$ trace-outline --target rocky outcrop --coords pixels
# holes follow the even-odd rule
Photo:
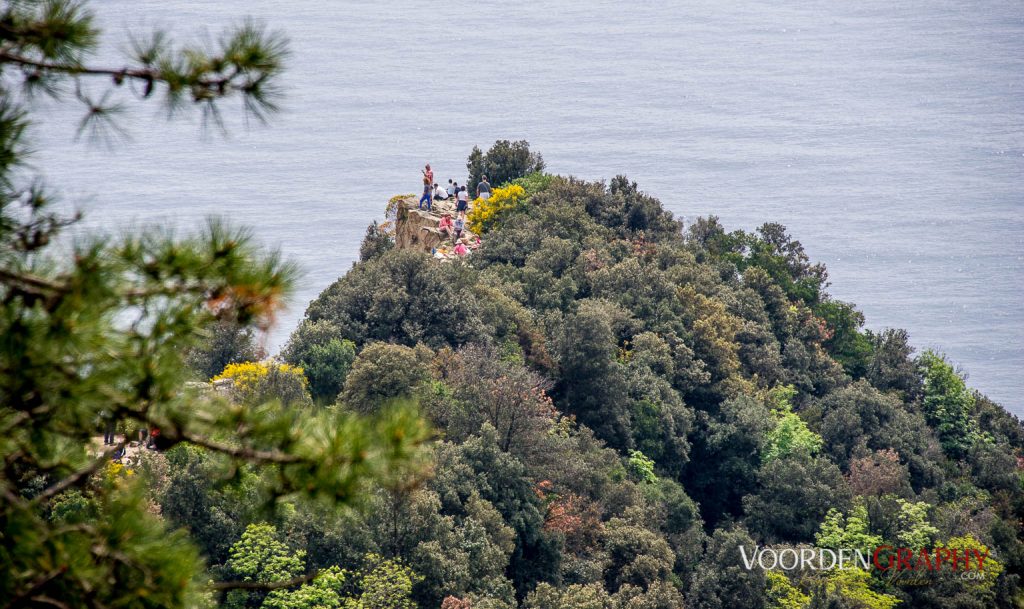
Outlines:
[[[435,201],[431,211],[417,209],[418,198],[414,196],[400,199],[397,203],[395,213],[395,243],[399,249],[411,249],[446,258],[454,245],[451,236],[442,234],[437,228],[443,214],[448,213],[455,217],[455,206],[453,202],[445,201]],[[476,235],[466,228],[462,234],[471,242],[476,242]]]

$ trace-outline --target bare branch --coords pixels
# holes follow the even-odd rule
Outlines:
[[[154,68],[101,68],[72,64],[57,63],[38,60],[6,51],[0,51],[0,63],[8,62],[47,71],[76,75],[105,76],[122,80],[126,78],[150,83],[156,81],[164,82],[168,80],[164,73]],[[231,84],[231,80],[237,76],[237,72],[217,78],[206,78],[197,80],[194,84],[205,89],[223,90],[229,88],[234,91],[242,91],[244,87]]]
[[[274,450],[267,451],[244,447],[237,447],[215,441],[202,436],[194,435],[178,430],[176,434],[178,438],[217,452],[238,458],[266,463],[281,464],[291,464],[301,462],[303,458]]]
[[[34,596],[28,599],[35,603],[45,605],[49,605],[61,609],[71,609],[71,606],[63,602],[48,596],[42,595]]]
[[[0,282],[7,284],[20,292],[34,296],[43,297],[49,297],[66,291],[66,287],[36,276],[12,271],[0,267]]]
[[[48,573],[44,573],[31,582],[28,588],[23,591],[17,593],[4,605],[4,609],[12,609],[24,605],[28,601],[37,600],[34,598],[29,598],[37,594],[45,585],[62,574],[67,571],[67,565],[53,570]]]
[[[319,570],[310,574],[296,577],[289,580],[274,582],[234,581],[222,582],[216,582],[211,585],[212,590],[223,591],[236,589],[257,590],[272,590],[291,587],[308,582],[316,578],[319,574]]]

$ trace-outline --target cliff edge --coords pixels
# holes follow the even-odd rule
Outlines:
[[[400,249],[410,249],[431,254],[440,259],[447,259],[455,256],[453,252],[454,242],[451,236],[440,231],[437,226],[444,214],[449,214],[454,218],[456,214],[454,202],[438,200],[434,202],[432,210],[418,209],[418,196],[409,196],[398,199],[395,206],[395,229],[394,234],[396,246]],[[470,242],[475,242],[478,236],[467,228],[461,233]]]

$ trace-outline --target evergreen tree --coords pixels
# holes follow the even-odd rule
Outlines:
[[[545,164],[540,153],[531,152],[527,141],[523,140],[512,142],[505,140],[497,140],[485,155],[475,145],[468,158],[467,163],[468,178],[467,189],[471,197],[475,197],[477,186],[486,174],[491,185],[498,186],[532,173],[544,171]]]
[[[963,380],[944,357],[928,349],[919,358],[924,377],[924,412],[929,421],[935,428],[945,451],[953,457],[962,457],[978,438],[977,422],[970,417],[975,401],[974,395],[968,390]]]
[[[351,501],[369,478],[385,481],[403,472],[425,434],[417,418],[406,410],[375,422],[331,412],[312,414],[266,407],[238,408],[210,395],[189,390],[185,351],[200,344],[219,320],[233,320],[243,328],[266,327],[294,284],[294,266],[254,247],[248,232],[213,222],[194,236],[176,239],[159,230],[145,230],[114,239],[84,237],[70,253],[47,246],[74,220],[51,211],[53,197],[35,180],[24,181],[31,113],[42,90],[58,98],[70,90],[86,109],[79,132],[99,133],[133,91],[143,100],[160,94],[171,109],[195,105],[216,123],[223,99],[241,99],[249,114],[263,120],[275,109],[273,95],[287,50],[282,37],[250,22],[226,33],[213,51],[175,47],[161,31],[137,41],[126,64],[110,68],[87,63],[101,38],[85,3],[71,0],[7,1],[0,10],[0,381],[0,562],[0,597],[8,606],[179,607],[202,604],[210,581],[196,547],[183,531],[168,531],[164,521],[151,510],[145,477],[109,460],[119,445],[102,450],[91,441],[101,416],[127,422],[129,428],[159,428],[162,446],[191,442],[235,466],[250,464],[259,470],[266,495],[318,498],[330,504]],[[69,497],[78,497],[82,509],[53,511]],[[94,98],[84,80],[108,87]],[[214,589],[238,588],[239,582],[221,582]]]

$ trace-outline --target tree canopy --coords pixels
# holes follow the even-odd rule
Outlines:
[[[216,121],[223,101],[236,97],[253,116],[266,119],[275,108],[273,95],[287,49],[281,36],[249,21],[226,33],[212,51],[176,46],[161,32],[139,38],[124,65],[111,67],[89,64],[101,36],[85,3],[65,0],[4,2],[0,48],[0,359],[0,533],[0,597],[8,606],[189,607],[208,603],[211,593],[239,587],[238,582],[212,580],[200,550],[205,543],[161,516],[152,494],[169,467],[128,467],[112,461],[138,429],[150,430],[161,450],[179,445],[197,447],[214,463],[207,489],[232,484],[233,472],[250,471],[253,494],[272,507],[284,498],[333,506],[356,503],[369,481],[391,485],[419,471],[416,456],[427,430],[411,408],[398,408],[372,420],[341,412],[261,403],[258,390],[244,400],[227,399],[188,385],[195,377],[186,360],[200,348],[211,354],[196,365],[203,373],[232,358],[219,357],[207,342],[228,322],[242,334],[268,325],[294,285],[296,268],[276,253],[255,248],[249,232],[215,221],[187,236],[177,238],[158,228],[137,230],[116,238],[87,234],[68,248],[54,247],[62,230],[77,219],[54,212],[53,197],[27,167],[31,127],[39,91],[60,99],[70,94],[86,108],[79,132],[100,128],[113,117],[122,97],[142,101],[159,94],[170,109],[194,105]],[[97,446],[92,437],[108,421],[126,433],[115,445]],[[85,80],[106,84],[107,92],[91,98]],[[264,576],[292,576],[296,568],[264,572]],[[134,94],[110,93],[132,81]],[[191,497],[191,504],[201,506],[210,498]],[[178,525],[200,525],[190,517]]]
[[[30,0],[5,3],[0,28],[0,453],[0,601],[8,607],[176,607],[402,609],[610,609],[1013,606],[1023,604],[1024,434],[1020,421],[970,388],[949,360],[933,350],[917,355],[903,330],[868,331],[857,308],[828,294],[828,272],[778,223],[731,233],[713,216],[686,227],[625,175],[603,183],[542,173],[544,160],[524,142],[501,141],[469,155],[469,173],[509,187],[476,217],[484,242],[471,256],[448,264],[396,245],[387,225],[371,225],[355,265],[313,300],[279,358],[263,359],[252,337],[269,325],[296,281],[296,269],[278,254],[255,247],[248,231],[215,220],[183,237],[145,228],[114,238],[89,234],[69,248],[53,246],[74,218],[54,212],[53,197],[25,167],[37,89],[84,104],[86,133],[109,122],[119,104],[161,97],[171,110],[197,107],[215,122],[224,101],[234,98],[258,118],[270,117],[287,48],[280,35],[247,21],[209,48],[174,45],[165,34],[139,36],[123,67],[90,64],[100,37],[85,3],[69,0]],[[960,578],[944,567],[922,575],[925,586],[874,569],[788,573],[745,564],[741,548],[810,546],[940,548],[987,555],[985,578]]]

